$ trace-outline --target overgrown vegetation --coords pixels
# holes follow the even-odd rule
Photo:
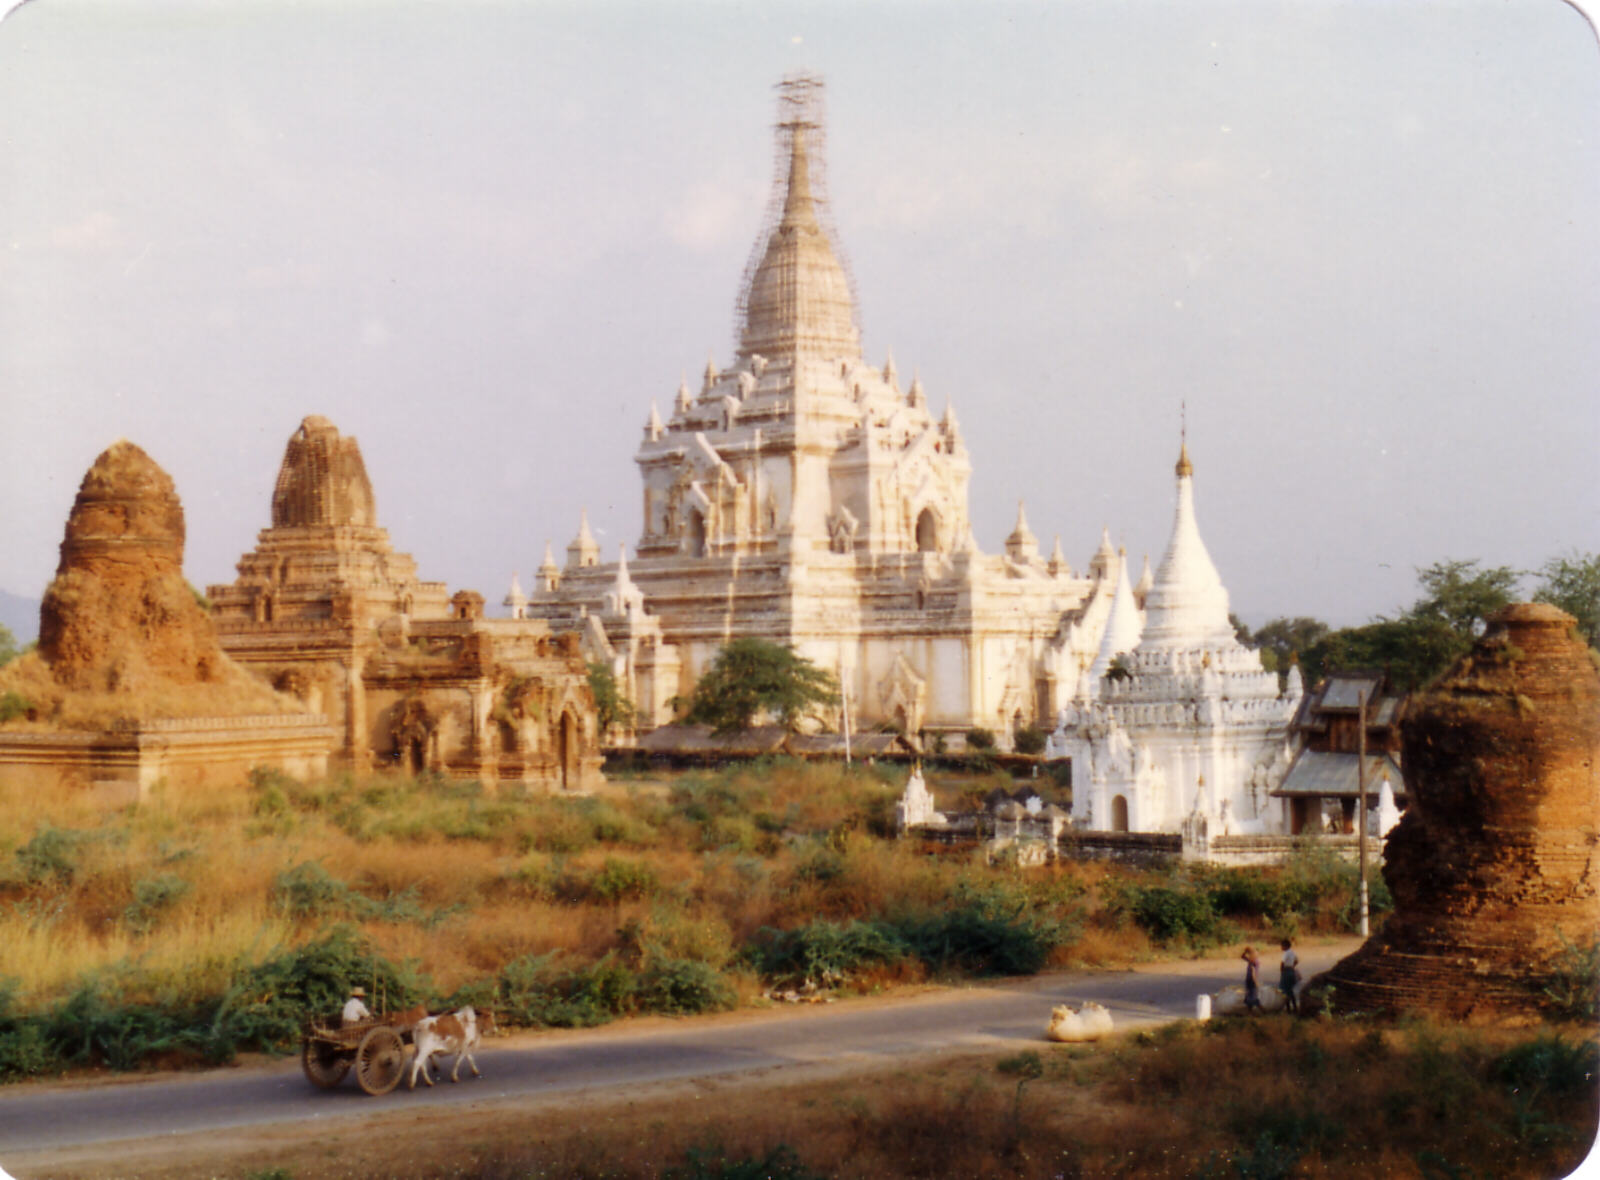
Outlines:
[[[1307,856],[1280,871],[1140,872],[1084,863],[1028,870],[988,863],[981,852],[931,852],[892,837],[893,802],[903,788],[905,769],[774,760],[663,781],[635,780],[588,798],[531,795],[429,776],[340,776],[311,783],[263,770],[236,788],[177,796],[157,787],[148,802],[108,814],[75,797],[0,797],[0,945],[6,946],[0,1077],[32,1076],[74,1066],[217,1060],[245,1050],[289,1050],[305,1017],[336,1010],[344,988],[359,981],[391,1002],[478,1003],[502,1010],[504,1024],[581,1026],[638,1013],[696,1013],[754,1000],[771,987],[870,988],[934,976],[1027,974],[1050,964],[1115,963],[1293,927],[1306,933],[1344,929],[1352,870]],[[1014,786],[1008,775],[930,775],[933,788],[951,802]]]

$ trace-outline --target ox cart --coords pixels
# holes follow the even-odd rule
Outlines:
[[[367,1094],[376,1096],[388,1093],[397,1086],[406,1066],[407,1048],[412,1044],[415,1025],[428,1014],[420,1007],[397,1013],[381,1015],[350,1024],[313,1020],[303,1035],[302,1064],[306,1077],[320,1089],[333,1089],[339,1085],[353,1066],[358,1084]]]

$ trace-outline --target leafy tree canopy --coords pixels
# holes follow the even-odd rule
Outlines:
[[[1296,656],[1301,656],[1313,645],[1330,633],[1331,629],[1325,622],[1301,615],[1292,619],[1282,617],[1274,618],[1253,633],[1247,641],[1260,649],[1263,666],[1268,670],[1285,674]],[[1307,670],[1302,666],[1303,676]]]
[[[1301,653],[1302,674],[1307,685],[1314,685],[1330,670],[1371,669],[1384,670],[1396,688],[1409,691],[1422,687],[1469,647],[1471,641],[1438,620],[1406,618],[1373,622],[1363,626],[1328,632]]]
[[[1574,551],[1569,555],[1549,559],[1539,572],[1541,580],[1533,595],[1534,600],[1554,605],[1577,618],[1578,629],[1590,646],[1600,648],[1600,553]]]
[[[610,667],[603,661],[596,660],[588,663],[588,682],[595,701],[600,732],[603,736],[614,726],[630,727],[636,718],[633,704],[623,693]]]
[[[685,718],[688,722],[711,725],[720,733],[749,727],[759,712],[765,712],[783,725],[791,728],[814,709],[835,705],[840,700],[834,677],[790,648],[759,639],[743,638],[734,640],[722,648],[695,687]]]
[[[1467,641],[1484,633],[1487,617],[1515,600],[1519,572],[1508,566],[1481,567],[1476,559],[1442,561],[1418,570],[1418,577],[1424,593],[1401,618],[1421,622],[1442,622]]]
[[[6,665],[18,656],[20,652],[15,636],[4,624],[0,624],[0,666]]]

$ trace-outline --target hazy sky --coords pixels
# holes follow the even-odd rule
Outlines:
[[[1186,399],[1200,526],[1240,615],[1304,614],[1350,624],[1414,598],[1414,567],[1450,556],[1531,567],[1569,548],[1600,549],[1600,50],[1585,18],[1559,0],[1476,3],[437,3],[32,1],[0,24],[0,588],[36,598],[54,572],[62,526],[83,471],[118,436],[135,440],[174,476],[188,516],[187,575],[198,585],[227,580],[264,525],[284,443],[305,414],[320,413],[360,440],[384,525],[427,577],[501,597],[514,569],[528,581],[548,537],[561,551],[585,505],[610,559],[641,523],[634,454],[653,397],[666,408],[682,375],[732,359],[734,299],[771,184],[774,83],[798,67],[826,77],[833,212],[857,283],[868,359],[920,372],[934,408],[953,401],[972,453],[972,514],[980,546],[998,551],[1021,498],[1046,549],[1055,533],[1081,569],[1106,523],[1134,557],[1158,559],[1169,530],[1180,403]]]

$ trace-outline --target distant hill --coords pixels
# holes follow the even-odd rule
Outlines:
[[[15,636],[19,646],[35,640],[38,634],[40,600],[19,596],[0,589],[0,623],[7,627]]]

